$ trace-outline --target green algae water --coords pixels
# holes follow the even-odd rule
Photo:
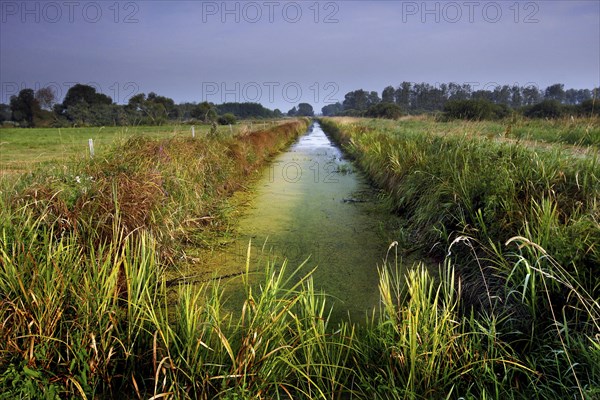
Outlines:
[[[306,274],[316,267],[313,276],[315,288],[329,296],[328,303],[334,306],[333,319],[343,318],[349,314],[354,319],[363,319],[366,312],[377,306],[379,300],[378,281],[378,268],[383,262],[391,240],[384,238],[385,227],[392,217],[379,202],[374,190],[363,176],[355,170],[339,149],[327,137],[318,123],[314,123],[304,135],[286,152],[279,155],[265,171],[255,187],[255,193],[250,206],[240,220],[236,241],[214,257],[207,268],[224,277],[236,276],[245,269],[248,246],[252,242],[250,271],[262,272],[268,260],[274,260],[277,266],[287,259],[287,271],[292,271],[308,259],[300,274]],[[236,290],[240,292],[241,278],[227,279],[227,290],[235,304]]]

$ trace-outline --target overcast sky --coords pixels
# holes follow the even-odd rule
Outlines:
[[[343,100],[345,92],[361,88],[381,92],[386,85],[397,86],[401,81],[437,83],[449,82],[470,83],[477,88],[492,87],[496,84],[535,84],[542,88],[554,83],[564,83],[567,88],[591,88],[600,86],[600,1],[441,1],[303,1],[291,2],[269,1],[218,2],[182,1],[9,1],[1,0],[0,62],[1,102],[5,103],[23,87],[37,88],[52,85],[61,99],[73,82],[92,84],[119,103],[125,103],[132,94],[153,91],[177,101],[257,101],[270,108],[285,111],[302,101],[312,103],[318,111],[324,104]]]

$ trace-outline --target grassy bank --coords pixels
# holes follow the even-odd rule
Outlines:
[[[456,265],[456,285],[461,284],[460,307],[462,314],[495,319],[500,339],[499,346],[506,345],[521,352],[520,360],[528,359],[536,363],[547,358],[548,351],[560,353],[563,361],[548,366],[566,382],[570,371],[572,383],[595,388],[592,392],[597,394],[598,380],[579,380],[578,374],[586,376],[590,370],[597,371],[600,305],[600,281],[596,272],[600,261],[600,234],[598,201],[600,193],[600,168],[595,151],[582,156],[560,147],[539,149],[535,146],[512,141],[492,140],[478,131],[481,123],[462,123],[461,130],[452,132],[452,127],[442,123],[412,121],[408,123],[370,120],[326,119],[321,121],[325,130],[343,146],[376,185],[386,190],[391,207],[406,218],[400,237],[400,249],[420,249],[421,253]],[[578,357],[597,363],[580,369]]]
[[[149,231],[159,243],[164,255],[168,255],[178,243],[192,242],[205,232],[215,231],[224,221],[220,212],[223,202],[235,191],[244,187],[249,177],[263,166],[272,156],[290,143],[306,128],[308,121],[296,121],[263,130],[245,131],[237,135],[224,132],[213,135],[200,131],[195,139],[188,134],[160,134],[154,131],[121,139],[113,139],[112,145],[92,159],[73,158],[49,163],[17,177],[9,177],[2,181],[2,198],[7,210],[21,207],[30,210],[49,224],[55,224],[54,230],[57,237],[76,232],[85,241],[90,240],[95,243],[110,242],[122,231],[125,235],[141,230]]]
[[[96,157],[102,157],[110,152],[115,141],[125,141],[131,138],[138,137],[161,139],[166,137],[173,138],[186,138],[191,137],[191,125],[167,125],[163,126],[97,127],[57,128],[0,128],[0,175],[17,173],[29,171],[34,167],[49,162],[61,161],[65,163],[77,160],[82,161],[90,157],[89,151],[88,140],[93,138]],[[241,121],[232,127],[226,126],[218,126],[218,134],[222,136],[243,134],[254,129],[271,127],[284,121]],[[211,129],[210,125],[201,124],[194,127],[196,136],[208,136]]]
[[[515,236],[523,236],[542,247],[562,265],[570,265],[582,274],[582,280],[591,283],[587,289],[592,290],[600,285],[590,274],[592,266],[600,264],[598,217],[600,210],[597,203],[600,190],[600,165],[597,153],[591,150],[585,155],[576,154],[561,147],[546,147],[540,151],[536,146],[510,141],[494,141],[478,133],[481,123],[463,123],[461,129],[449,131],[445,122],[432,126],[430,120],[420,127],[418,122],[398,123],[370,120],[328,120],[323,120],[323,126],[349,153],[377,186],[386,190],[391,207],[407,217],[405,240],[420,244],[428,250],[441,243],[439,254],[443,255],[452,241],[460,234],[472,237],[484,245],[500,245]]]
[[[466,286],[456,277],[464,272],[461,246],[462,241],[451,248],[457,259],[447,258],[435,277],[419,265],[402,277],[395,252],[403,246],[390,246],[388,263],[380,269],[381,310],[361,324],[330,324],[326,294],[315,293],[311,277],[298,277],[284,271],[302,266],[267,267],[261,286],[244,285],[245,301],[237,319],[225,312],[225,299],[218,281],[210,285],[168,287],[163,270],[178,258],[181,243],[202,244],[202,236],[223,228],[221,201],[244,184],[252,172],[307,127],[304,121],[233,138],[133,139],[100,159],[37,171],[3,185],[0,207],[0,398],[114,398],[382,398],[393,399],[502,398],[506,399],[591,398],[600,395],[600,347],[598,343],[598,303],[577,280],[563,274],[563,269],[536,246],[521,238],[513,260],[505,253],[481,261],[484,266],[513,265],[513,297],[521,300],[523,312],[537,312],[518,333],[509,313],[465,313]],[[546,307],[544,285],[557,285],[585,318],[573,318],[573,313]],[[346,145],[371,134],[367,129],[324,123]],[[405,227],[417,237],[443,241],[442,229],[430,229],[424,221]],[[371,147],[386,151],[400,148],[405,139],[381,135]],[[411,158],[424,158],[423,150],[412,143]],[[364,169],[371,155],[353,153]],[[554,325],[547,312],[556,313]],[[449,210],[440,206],[431,213]],[[257,266],[246,265],[247,272]]]
[[[228,196],[246,186],[248,180],[276,153],[288,145],[308,127],[308,120],[298,120],[261,130],[231,135],[200,135],[196,137],[139,135],[120,141],[91,160],[74,159],[48,164],[24,174],[2,179],[0,191],[0,312],[3,323],[0,329],[0,370],[5,371],[2,388],[7,391],[12,383],[36,397],[50,386],[76,393],[82,388],[89,394],[99,382],[87,385],[86,379],[112,373],[119,375],[121,366],[96,374],[89,339],[96,345],[105,333],[113,344],[125,339],[118,327],[123,324],[137,332],[145,330],[139,316],[130,315],[134,307],[138,313],[147,291],[157,297],[156,285],[165,266],[175,262],[183,246],[205,244],[205,238],[216,234],[230,223],[222,214]],[[40,370],[29,377],[40,378],[32,389],[19,373]],[[124,346],[118,349],[107,345],[126,359],[133,350]],[[76,382],[70,382],[72,369],[82,374]],[[105,332],[112,325],[115,332]],[[115,352],[106,357],[119,357]]]

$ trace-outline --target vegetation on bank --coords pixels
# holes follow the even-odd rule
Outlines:
[[[334,136],[380,186],[389,190],[391,203],[410,218],[399,244],[392,244],[380,273],[381,308],[361,324],[330,322],[326,295],[316,293],[309,275],[298,280],[268,264],[260,287],[251,286],[244,275],[246,300],[237,319],[225,312],[221,285],[168,287],[163,271],[176,257],[179,243],[203,243],[201,236],[224,228],[220,202],[244,183],[250,173],[307,127],[301,121],[242,136],[156,139],[136,138],[96,159],[53,170],[40,170],[3,184],[0,203],[0,391],[8,397],[55,398],[69,397],[192,398],[404,398],[408,399],[487,398],[525,399],[570,398],[592,399],[600,395],[600,309],[594,289],[581,260],[598,261],[593,227],[597,220],[598,173],[588,157],[580,161],[555,151],[537,154],[520,145],[491,143],[487,138],[423,133],[424,121],[397,124],[391,121],[352,120],[350,124],[324,119],[323,126]],[[500,199],[487,211],[488,192],[510,174],[497,175],[509,154],[513,163],[524,163],[533,170],[524,170],[496,190],[508,189],[522,177],[529,182],[515,199],[522,200],[502,222],[513,221],[508,227],[496,223],[504,204]],[[436,274],[419,265],[403,275],[396,252],[416,242],[428,248],[438,242],[434,249],[451,252]],[[579,263],[557,263],[555,248],[571,251],[560,241],[546,245],[561,237],[569,237]],[[494,238],[519,227],[522,210],[528,211],[521,237]],[[470,194],[480,195],[479,210],[465,207]],[[479,276],[485,276],[486,290],[481,290]],[[557,304],[554,293],[566,301]],[[576,196],[571,202],[563,192]]]
[[[191,138],[193,128],[193,135],[197,137],[218,136],[222,138],[230,136],[241,135],[257,129],[266,129],[285,122],[285,120],[246,121],[230,126],[224,125],[213,127],[207,124],[189,125],[132,126],[126,127],[113,126],[99,127],[44,128],[5,128],[0,131],[0,173],[5,173],[25,172],[34,169],[44,163],[59,161],[64,163],[81,162],[90,157],[89,138],[93,141],[95,157],[102,158],[114,148],[114,143],[118,142],[125,146],[128,139],[141,136],[154,139],[174,138],[183,139]]]
[[[491,140],[477,131],[481,124],[463,122],[457,133],[448,132],[445,124],[436,123],[435,129],[430,131],[399,123],[369,120],[322,119],[322,126],[356,161],[374,183],[385,191],[391,206],[407,219],[398,246],[405,249],[419,248],[441,262],[445,260],[455,266],[457,276],[451,283],[442,278],[442,284],[461,286],[457,304],[464,324],[470,329],[491,323],[496,336],[494,347],[512,348],[515,362],[528,366],[542,376],[560,376],[553,389],[563,394],[543,395],[551,398],[569,397],[570,390],[581,397],[598,395],[599,342],[600,338],[600,281],[597,270],[600,260],[600,227],[599,222],[600,168],[596,151],[586,155],[559,148],[536,149],[535,144],[521,144],[513,141]],[[584,120],[581,124],[592,123],[598,130],[598,121]],[[548,358],[549,350],[556,356],[553,363]],[[571,389],[562,386],[571,381]],[[537,396],[534,390],[528,396]]]
[[[130,138],[91,160],[76,160],[70,163],[49,164],[28,173],[3,179],[0,194],[0,336],[1,392],[36,398],[49,396],[55,388],[59,395],[85,393],[89,395],[111,386],[113,379],[124,379],[123,358],[144,365],[146,353],[136,353],[136,336],[146,329],[140,315],[149,311],[140,309],[146,295],[159,296],[155,290],[165,267],[181,257],[180,248],[186,245],[203,246],[207,238],[228,228],[229,221],[223,216],[228,196],[247,185],[247,180],[274,154],[286,146],[307,128],[309,120],[296,120],[262,130],[232,135],[156,138],[137,136]],[[127,385],[135,384],[127,374]]]
[[[385,190],[394,209],[406,216],[408,229],[406,237],[430,248],[437,243],[437,252],[442,255],[459,234],[476,239],[483,246],[498,246],[515,236],[525,237],[545,249],[557,262],[580,276],[589,293],[600,295],[600,282],[592,271],[600,263],[600,239],[598,199],[600,192],[600,181],[597,151],[581,154],[576,149],[546,147],[537,149],[535,142],[524,144],[509,140],[492,140],[478,132],[479,124],[464,123],[454,132],[448,131],[445,124],[436,123],[437,131],[423,131],[407,125],[370,120],[351,120],[347,123],[324,119],[322,125],[351,155],[377,186]],[[599,129],[595,120],[595,131]]]

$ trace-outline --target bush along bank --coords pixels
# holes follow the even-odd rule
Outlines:
[[[590,371],[598,371],[600,328],[600,279],[598,274],[600,262],[600,167],[597,155],[577,156],[563,150],[550,148],[540,152],[521,144],[491,141],[475,132],[460,134],[443,134],[444,125],[423,131],[402,124],[363,119],[325,118],[319,120],[327,133],[350,155],[376,186],[384,189],[391,207],[405,218],[405,224],[399,238],[400,247],[413,248],[418,244],[423,254],[441,262],[449,262],[456,267],[456,285],[461,287],[459,307],[463,316],[474,315],[478,320],[493,318],[498,322],[499,338],[522,355],[548,361],[554,373],[560,373],[576,387],[581,384],[580,377],[598,393],[598,379],[586,380]],[[561,354],[550,361],[547,353],[550,348]],[[581,360],[573,359],[586,353]]]

